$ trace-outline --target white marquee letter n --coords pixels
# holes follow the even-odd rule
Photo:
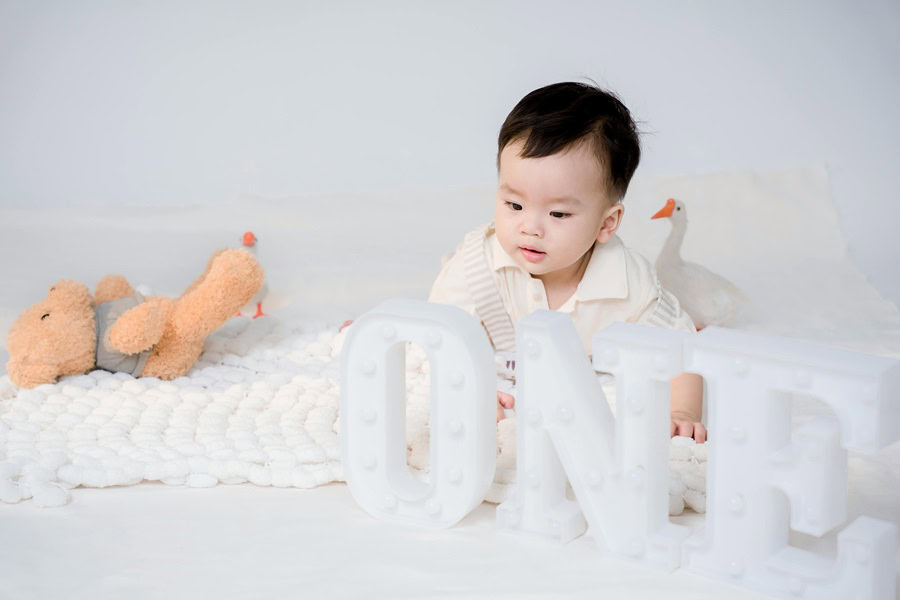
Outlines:
[[[603,369],[616,375],[617,414],[614,418],[568,314],[548,311],[536,311],[518,322],[517,397],[517,481],[515,495],[497,509],[497,527],[568,541],[585,531],[585,516],[600,546],[622,558],[670,571],[680,566],[682,542],[689,531],[668,521],[669,379],[681,372],[684,332],[626,323],[615,323],[593,336],[594,361]],[[565,499],[567,476],[577,497],[577,503]]]

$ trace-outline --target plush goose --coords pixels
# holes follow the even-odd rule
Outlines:
[[[652,219],[665,218],[670,219],[672,227],[669,235],[657,258],[655,265],[662,286],[674,294],[678,299],[682,307],[691,317],[698,330],[710,325],[721,325],[734,316],[745,302],[743,295],[731,282],[698,264],[684,261],[679,254],[687,227],[687,217],[685,208],[682,202],[670,198],[662,209],[651,217]]]
[[[268,286],[265,280],[256,294],[247,305],[242,308],[238,315],[239,316],[246,312],[248,314],[255,309],[255,314],[251,317],[255,319],[261,316],[266,316],[262,309],[262,302],[268,294]],[[242,241],[243,247],[258,259],[258,239],[253,233],[248,231],[242,237]]]

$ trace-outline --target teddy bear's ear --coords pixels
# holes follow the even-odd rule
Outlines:
[[[93,299],[87,286],[78,282],[70,280],[62,280],[51,286],[47,299],[51,307],[67,311],[72,310],[80,311],[88,307],[93,307]]]

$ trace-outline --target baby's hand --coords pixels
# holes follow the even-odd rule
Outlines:
[[[671,414],[671,419],[670,436],[673,437],[677,435],[688,437],[692,437],[697,443],[702,443],[706,441],[708,433],[698,417],[686,411],[673,411]]]
[[[504,419],[505,417],[504,409],[514,409],[515,398],[512,395],[498,391],[497,396],[498,403],[497,406],[497,420],[498,422]]]

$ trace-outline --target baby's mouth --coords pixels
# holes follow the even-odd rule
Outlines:
[[[521,246],[520,251],[525,259],[531,262],[540,262],[547,254],[532,247],[526,246]]]

